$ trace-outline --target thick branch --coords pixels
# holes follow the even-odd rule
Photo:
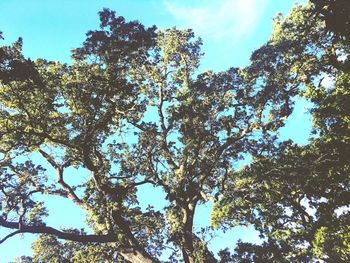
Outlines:
[[[19,223],[15,222],[11,222],[7,221],[0,216],[0,225],[6,228],[15,229],[19,230],[12,233],[3,239],[2,239],[0,243],[4,242],[4,241],[10,237],[20,233],[46,234],[53,235],[60,239],[63,239],[73,241],[86,243],[91,242],[103,243],[114,242],[116,241],[113,235],[81,235],[73,233],[60,231],[54,228],[42,225],[43,226],[33,226],[21,225],[21,229]]]
[[[128,252],[125,249],[120,252],[121,253],[123,257],[132,262],[137,262],[141,263],[143,262],[148,263],[152,263],[159,262],[159,261],[153,258],[144,248],[135,237],[131,230],[130,229],[130,225],[121,215],[118,211],[113,211],[112,214],[114,220],[125,235],[130,245],[133,249],[132,251]]]

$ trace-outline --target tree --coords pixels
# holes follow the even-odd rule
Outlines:
[[[246,153],[253,151],[274,138],[270,133],[279,128],[292,109],[290,97],[296,93],[296,87],[276,80],[284,76],[272,75],[262,83],[259,74],[248,70],[233,68],[221,73],[207,72],[196,75],[201,55],[199,39],[195,39],[192,31],[172,29],[157,31],[153,28],[146,28],[137,22],[126,22],[111,11],[105,10],[100,13],[101,29],[89,32],[83,46],[72,53],[75,61],[72,65],[65,65],[40,59],[34,62],[24,58],[21,52],[21,40],[9,47],[1,48],[2,63],[1,68],[1,142],[2,162],[1,184],[3,205],[0,226],[16,230],[1,241],[21,232],[49,234],[61,239],[85,243],[107,244],[125,259],[134,262],[155,262],[167,242],[181,251],[185,262],[205,261],[212,262],[216,260],[203,241],[193,231],[193,219],[197,205],[219,197],[227,179],[232,172],[234,163],[242,159]],[[57,195],[71,200],[87,212],[87,220],[95,234],[86,234],[54,229],[45,224],[46,209],[39,195]],[[163,212],[152,210],[144,211],[139,207],[136,194],[138,185],[149,184],[163,189],[169,202]],[[69,175],[66,171],[70,167],[86,169],[92,176],[78,185],[69,185],[66,179]],[[58,174],[55,182],[49,181],[49,168],[44,167],[43,160]],[[147,118],[148,112],[157,113],[156,122]],[[125,141],[123,137],[131,133],[134,141]],[[271,117],[265,117],[270,111]]]
[[[334,233],[348,234],[343,220],[328,217],[329,222],[339,222],[337,231],[329,230],[325,224],[314,227],[298,200],[304,195],[310,196],[305,184],[310,186],[329,179],[330,174],[324,177],[316,175],[321,169],[315,162],[316,157],[323,164],[322,152],[316,142],[303,150],[289,143],[277,144],[277,132],[292,111],[294,98],[307,84],[309,94],[320,106],[314,115],[321,114],[321,107],[339,107],[338,96],[330,93],[325,102],[313,85],[322,72],[338,75],[343,62],[334,60],[334,55],[346,45],[342,38],[335,50],[320,19],[308,20],[309,9],[299,8],[284,20],[276,20],[275,32],[270,41],[251,56],[252,64],[245,68],[233,68],[217,73],[210,71],[199,74],[198,69],[201,56],[201,40],[195,38],[192,30],[146,28],[138,22],[127,22],[110,10],[100,12],[100,30],[89,31],[83,46],[73,51],[74,64],[67,65],[40,59],[33,62],[23,56],[21,50],[22,40],[0,49],[0,104],[1,168],[0,183],[2,203],[0,225],[15,231],[0,241],[20,233],[44,233],[34,245],[34,263],[49,260],[60,262],[80,260],[83,251],[86,260],[100,262],[104,261],[158,262],[161,253],[170,247],[174,252],[168,259],[172,262],[218,262],[209,250],[204,239],[193,230],[193,221],[197,205],[212,201],[215,207],[212,215],[214,227],[229,227],[239,224],[253,224],[266,239],[264,245],[239,244],[235,256],[223,249],[220,262],[263,260],[306,260],[314,257],[297,246],[312,234],[317,237],[314,255],[329,253],[327,243],[346,239]],[[45,218],[47,214],[44,201],[49,194],[69,199],[87,212],[87,221],[93,232],[89,234],[76,230],[58,230],[46,225]],[[167,205],[163,211],[156,211],[153,207],[141,208],[137,198],[137,188],[145,183],[164,190]],[[297,224],[296,231],[287,225],[281,227],[278,219],[283,218],[288,209],[293,210],[289,220]],[[82,176],[79,185],[70,184],[68,179],[73,170],[77,175],[87,172],[91,175],[86,181]],[[251,155],[255,163],[243,170],[237,170],[237,162]],[[328,164],[327,168],[347,171],[347,164]],[[295,169],[307,169],[305,177],[293,176]],[[341,175],[333,185],[338,187],[345,182]],[[338,207],[339,198],[334,196],[332,205]],[[57,176],[55,182],[50,175],[54,170]],[[314,202],[318,203],[321,195],[316,195]],[[298,167],[289,167],[297,161]],[[49,255],[55,250],[56,258]]]
[[[315,137],[305,146],[299,146],[289,142],[281,143],[267,155],[255,157],[253,163],[234,175],[224,196],[217,205],[215,217],[217,223],[229,227],[237,224],[252,223],[266,240],[262,245],[241,243],[237,246],[234,258],[239,262],[309,262],[313,260],[323,260],[327,262],[346,262],[350,260],[349,212],[350,188],[349,173],[350,139],[349,135],[350,119],[350,92],[350,72],[346,66],[349,62],[349,42],[342,39],[335,40],[332,34],[327,33],[328,29],[321,20],[307,20],[314,10],[312,5],[304,8],[299,7],[283,20],[276,20],[275,33],[269,42],[273,46],[287,43],[292,47],[297,47],[300,52],[293,52],[292,62],[296,66],[290,68],[307,70],[304,96],[310,99],[314,105],[311,111],[313,119]],[[333,83],[323,82],[325,78],[333,79]]]

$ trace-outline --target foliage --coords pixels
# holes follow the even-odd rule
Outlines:
[[[305,97],[315,104],[312,110],[315,137],[311,139],[310,144],[303,146],[295,145],[291,142],[283,142],[270,149],[270,153],[264,156],[256,156],[251,165],[236,173],[229,184],[228,189],[214,211],[213,218],[215,224],[230,227],[240,224],[254,224],[266,241],[260,246],[241,242],[236,249],[238,262],[307,262],[318,259],[330,262],[348,262],[350,253],[349,248],[349,212],[349,172],[350,140],[349,133],[350,121],[349,72],[345,66],[349,62],[347,56],[349,49],[348,43],[341,40],[334,42],[321,21],[308,21],[308,14],[313,9],[297,8],[283,21],[278,20],[275,26],[276,35],[272,35],[271,44],[278,45],[286,42],[293,48],[297,48],[299,52],[293,51],[292,63],[296,65],[290,68],[302,69],[305,76]],[[327,85],[322,80],[328,77],[335,82]],[[337,62],[333,60],[337,53]],[[288,60],[288,53],[283,59]],[[345,57],[344,61],[339,57]]]
[[[347,0],[310,0],[315,6],[314,11],[315,15],[318,15],[321,19],[325,21],[327,30],[331,32],[337,36],[344,37],[349,40],[350,34],[350,9],[349,4]]]
[[[0,242],[16,234],[29,232],[44,234],[33,244],[34,256],[23,260],[39,262],[158,262],[161,256],[169,255],[169,262],[305,262],[318,259],[341,262],[349,260],[349,216],[345,209],[349,204],[349,128],[349,46],[346,38],[334,38],[319,15],[310,20],[316,6],[297,6],[286,18],[276,17],[272,38],[252,55],[250,65],[245,68],[231,68],[222,72],[199,72],[201,40],[196,38],[191,30],[146,28],[137,21],[127,22],[110,10],[100,12],[100,30],[89,31],[83,46],[73,50],[71,66],[41,59],[33,62],[23,56],[21,39],[12,45],[0,47],[0,168],[1,206],[0,225],[15,230]],[[206,240],[194,230],[193,221],[197,205],[213,202],[212,227],[225,229],[240,225],[252,225],[261,233],[262,245],[239,242],[233,255],[227,248],[221,251],[217,260],[208,248]],[[312,111],[315,135],[308,145],[300,146],[278,140],[278,131],[293,110],[293,103],[298,95],[310,99],[314,104]],[[86,212],[90,233],[79,230],[58,230],[46,225],[45,198],[48,194],[69,199]],[[163,191],[167,204],[162,210],[141,206],[137,194],[141,185],[150,185]],[[240,170],[236,168],[247,157],[252,157],[254,162]],[[323,81],[325,77],[333,79],[335,83],[327,87]],[[80,177],[78,185],[71,182],[72,175]]]

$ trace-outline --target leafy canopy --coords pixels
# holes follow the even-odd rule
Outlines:
[[[316,259],[347,261],[349,253],[348,214],[336,212],[348,205],[349,173],[349,103],[348,39],[334,37],[320,16],[313,16],[316,6],[297,6],[287,18],[277,16],[271,40],[252,54],[250,66],[243,68],[231,68],[222,72],[199,72],[201,40],[196,38],[191,30],[146,28],[137,21],[127,22],[108,9],[100,12],[100,29],[88,32],[84,44],[72,52],[73,63],[69,65],[43,60],[31,61],[22,55],[22,39],[12,45],[0,47],[0,171],[1,205],[0,226],[15,230],[1,241],[20,233],[43,233],[33,245],[33,258],[21,258],[33,262],[158,262],[160,258],[168,257],[169,262],[305,262]],[[233,256],[227,248],[221,251],[218,260],[208,248],[206,238],[194,229],[193,222],[197,205],[213,202],[211,232],[218,228],[226,229],[239,225],[253,225],[261,234],[263,245],[239,243]],[[315,136],[306,147],[278,141],[278,130],[293,111],[293,103],[297,96],[304,96],[314,103],[313,113]],[[89,231],[53,228],[45,224],[45,197],[50,195],[69,199],[86,212]],[[166,204],[163,210],[141,207],[137,191],[141,185],[150,185],[163,191]],[[250,156],[253,162],[242,170],[237,169],[239,162]],[[331,87],[325,86],[321,79],[326,76],[335,80]]]

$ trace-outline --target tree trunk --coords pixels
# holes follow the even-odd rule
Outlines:
[[[152,257],[140,244],[136,239],[132,233],[129,227],[129,224],[122,218],[118,212],[114,212],[113,217],[115,221],[119,227],[123,232],[130,245],[130,248],[121,249],[120,248],[118,252],[127,260],[133,263],[137,263],[141,262],[148,263],[156,263],[160,262],[160,261]]]
[[[203,242],[193,232],[193,223],[196,204],[191,202],[183,211],[184,216],[183,219],[183,231],[182,250],[183,258],[186,263],[195,263],[196,259],[195,252],[197,252],[199,244]],[[213,255],[204,244],[202,244],[204,247],[200,249],[200,252],[203,257],[202,262],[205,263],[216,263],[217,261]]]
[[[185,262],[186,263],[194,263],[195,261],[194,251],[193,240],[192,235],[193,237],[193,223],[195,208],[195,204],[188,204],[188,206],[187,207],[182,209],[183,213],[183,225],[182,250],[183,258]]]
[[[150,257],[148,254],[138,250],[135,250],[131,251],[122,251],[118,253],[123,256],[124,259],[129,261],[133,263],[157,263],[161,262],[157,260]]]

